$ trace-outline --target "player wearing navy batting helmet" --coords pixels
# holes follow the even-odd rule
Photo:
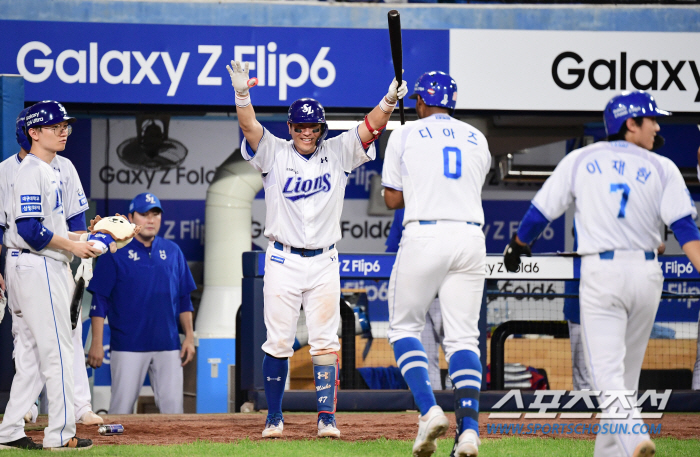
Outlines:
[[[59,102],[46,101],[35,104],[21,113],[16,123],[16,137],[23,151],[0,164],[0,187],[4,210],[0,212],[6,230],[4,241],[9,251],[6,268],[10,307],[13,312],[14,357],[16,371],[10,398],[0,429],[0,448],[42,448],[24,435],[23,419],[41,391],[45,381],[49,406],[49,424],[45,431],[43,448],[90,448],[93,442],[75,437],[77,419],[90,411],[89,387],[83,361],[79,363],[78,379],[74,377],[75,346],[82,348],[82,340],[71,332],[69,305],[72,292],[75,285],[68,266],[74,255],[84,258],[94,257],[100,253],[80,238],[80,234],[75,232],[76,228],[86,229],[83,214],[88,202],[82,205],[74,193],[82,190],[74,168],[67,159],[58,156],[57,152],[64,150],[74,121]],[[82,397],[87,390],[87,403]]]
[[[529,246],[550,222],[558,218],[574,201],[578,252],[581,256],[580,303],[581,330],[589,382],[594,390],[603,392],[600,401],[607,398],[606,392],[637,390],[644,355],[661,297],[663,276],[656,258],[661,239],[660,227],[665,224],[672,229],[683,250],[696,268],[700,268],[700,233],[694,221],[698,213],[678,167],[669,159],[651,151],[658,145],[660,127],[656,119],[672,114],[659,108],[651,95],[643,91],[623,93],[612,98],[603,112],[608,139],[574,151],[564,157],[536,195],[517,232],[504,252],[504,264],[509,271],[517,271],[521,255],[530,255]],[[656,447],[647,433],[631,434],[614,433],[596,435],[595,456],[652,456]],[[601,425],[610,429],[644,430],[642,420],[631,407],[614,400],[604,411],[608,417],[601,419]]]
[[[334,138],[325,139],[328,131],[323,106],[316,99],[302,98],[292,103],[288,112],[288,126],[291,142],[275,137],[257,121],[248,90],[257,82],[248,76],[248,65],[233,61],[228,69],[234,89],[239,125],[245,137],[241,147],[242,156],[263,175],[267,211],[265,235],[269,240],[265,264],[264,293],[267,339],[262,349],[266,353],[262,367],[268,411],[263,437],[282,437],[284,424],[281,406],[288,369],[288,358],[294,354],[293,347],[297,321],[303,304],[308,327],[318,408],[317,435],[321,437],[339,437],[335,416],[337,386],[339,382],[338,357],[339,343],[337,332],[340,320],[339,308],[340,290],[337,243],[341,238],[339,221],[347,177],[353,170],[376,156],[374,142],[386,124],[397,102],[406,92],[406,82],[392,81],[387,94],[359,125]]]
[[[445,333],[443,345],[455,396],[457,427],[453,455],[461,457],[478,455],[478,408],[482,374],[478,341],[478,322],[485,277],[486,246],[483,230],[484,216],[481,201],[481,190],[491,163],[491,156],[485,136],[474,127],[451,116],[457,101],[457,85],[447,73],[432,71],[422,75],[415,84],[416,111],[420,120],[394,130],[388,141],[382,174],[385,203],[392,209],[405,208],[403,221],[404,229],[389,284],[389,328],[387,336],[392,344],[398,367],[412,392],[420,413],[418,432],[412,448],[414,457],[428,457],[436,451],[438,437],[447,432],[449,421],[435,399],[429,375],[429,359],[420,338],[426,322],[426,313],[438,294]]]

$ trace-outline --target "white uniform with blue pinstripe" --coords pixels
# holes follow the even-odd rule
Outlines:
[[[63,195],[64,211],[68,219],[73,216],[83,213],[88,209],[88,203],[76,169],[70,160],[57,154],[50,166],[60,174],[60,184]],[[73,331],[74,356],[73,360],[74,376],[74,398],[75,416],[77,421],[87,412],[92,410],[90,386],[85,365],[82,336],[82,318],[80,318],[76,327]],[[0,211],[0,224],[7,229],[9,212],[12,205],[14,181],[21,162],[18,153],[0,163],[0,197],[2,204]],[[39,370],[38,363],[25,360],[22,350],[24,344],[19,340],[23,333],[18,329],[24,325],[21,314],[13,316],[13,327],[12,331],[14,343],[13,357],[16,365],[21,364],[29,370]],[[19,256],[19,250],[13,249],[8,251],[6,262],[6,271],[15,268],[16,261]],[[11,313],[14,305],[10,302],[7,306]],[[32,414],[36,417],[36,405]]]
[[[404,230],[390,280],[388,297],[390,320],[388,337],[393,347],[398,366],[413,394],[422,416],[427,417],[436,404],[428,374],[428,360],[420,339],[426,320],[426,314],[435,296],[439,296],[445,335],[443,344],[457,403],[458,437],[467,430],[478,434],[478,401],[482,378],[478,340],[478,323],[484,285],[486,251],[484,234],[481,227],[485,223],[480,193],[491,164],[491,156],[486,139],[479,130],[446,114],[433,114],[394,131],[388,141],[382,176],[382,186],[403,192],[405,205]],[[419,436],[414,447],[414,456],[421,440],[419,427]]]
[[[14,441],[24,436],[24,415],[37,397],[45,380],[50,407],[49,412],[49,425],[45,429],[44,447],[59,447],[75,436],[75,415],[73,401],[73,360],[74,356],[70,318],[70,295],[74,284],[68,264],[73,258],[71,253],[46,247],[40,253],[33,250],[19,234],[15,223],[11,223],[5,235],[5,243],[8,248],[19,251],[12,268],[7,271],[8,290],[15,313],[22,314],[21,338],[26,361],[33,359],[41,369],[32,371],[18,370],[14,377],[10,397],[0,429],[0,442]],[[9,210],[8,220],[13,222],[21,218],[34,217],[41,218],[43,225],[57,235],[67,238],[67,227],[60,186],[60,174],[49,165],[30,153],[17,170],[13,192],[13,203]]]
[[[531,202],[549,221],[555,220],[575,201],[576,209],[575,216],[578,241],[578,253],[582,255],[580,289],[581,322],[585,355],[592,389],[601,391],[637,389],[642,363],[662,292],[663,276],[654,251],[661,242],[661,228],[687,216],[696,217],[697,211],[679,170],[671,160],[625,141],[597,143],[567,154]],[[630,456],[639,442],[649,438],[648,434],[636,434],[632,432],[634,426],[640,427],[642,420],[631,418],[631,409],[615,402],[606,411],[616,408],[629,417],[625,419],[601,419],[602,424],[627,426],[628,433],[596,435],[595,456]]]

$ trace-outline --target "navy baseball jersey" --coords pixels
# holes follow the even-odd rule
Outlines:
[[[109,253],[102,255],[97,261],[88,290],[94,295],[89,316],[108,317],[111,331],[110,349],[114,351],[142,352],[178,350],[180,346],[178,327],[180,313],[193,311],[190,294],[196,287],[183,253],[175,243],[156,236],[151,247],[147,248],[135,238],[130,244],[113,254]]]

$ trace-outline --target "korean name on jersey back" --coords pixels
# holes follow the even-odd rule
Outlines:
[[[290,200],[293,201],[310,197],[320,192],[329,192],[331,189],[331,173],[324,173],[323,175],[310,179],[306,179],[306,180],[299,176],[288,177],[286,181],[282,192],[285,197]]]

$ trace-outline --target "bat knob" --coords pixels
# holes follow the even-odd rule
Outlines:
[[[251,78],[246,82],[249,88],[255,87],[258,83],[258,79],[255,77]]]
[[[390,11],[389,11],[388,15],[391,16],[399,16],[399,12],[396,10],[392,10]]]

